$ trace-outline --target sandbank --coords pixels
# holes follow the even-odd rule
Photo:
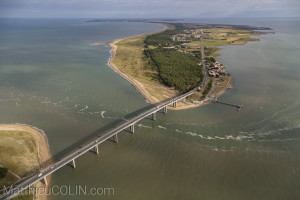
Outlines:
[[[144,34],[136,36],[126,38],[118,39],[112,42],[108,43],[109,46],[112,47],[111,52],[110,50],[111,56],[109,59],[108,64],[111,68],[121,76],[132,84],[141,95],[145,98],[147,102],[154,104],[158,104],[162,101],[150,94],[149,89],[151,89],[144,86],[146,85],[142,83],[138,81],[138,80],[122,71],[114,62],[115,57],[116,57],[118,46],[117,44],[123,40],[131,38],[153,34],[155,33],[147,33],[149,34]],[[176,108],[171,106],[168,107],[169,109],[174,110],[181,110],[193,108],[206,105],[212,102],[211,101],[205,100],[204,100],[197,103],[193,103],[189,101],[183,102],[181,101],[177,103],[177,107]],[[223,91],[218,93],[218,97],[225,93],[226,89],[230,88],[231,84],[227,84],[227,87],[222,90]],[[165,29],[167,28],[169,27],[165,27]],[[150,87],[148,83],[147,86],[149,86]]]
[[[24,131],[32,134],[34,137],[37,143],[38,149],[37,149],[39,160],[41,170],[42,169],[47,167],[51,165],[52,161],[51,159],[51,155],[46,135],[45,135],[44,131],[41,130],[35,127],[23,124],[0,124],[0,131]],[[48,187],[41,182],[37,182],[37,183],[33,185],[38,188],[44,188]],[[47,196],[44,194],[42,195],[38,195],[37,194],[36,199],[41,200],[46,200]],[[51,176],[50,174],[47,178],[48,183],[50,182]]]

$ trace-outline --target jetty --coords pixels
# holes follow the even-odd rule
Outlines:
[[[216,103],[217,103],[225,105],[230,106],[237,108],[237,111],[240,111],[244,105],[233,104],[231,103],[221,101],[217,100],[213,102]]]

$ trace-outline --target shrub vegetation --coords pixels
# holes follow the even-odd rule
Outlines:
[[[0,178],[4,178],[6,175],[8,171],[8,168],[4,168],[0,167]]]
[[[161,79],[168,87],[174,87],[183,93],[188,91],[196,87],[202,82],[203,76],[202,67],[197,63],[201,63],[199,59],[192,55],[181,52],[174,49],[154,48],[156,49],[151,49],[145,50],[145,53],[148,58],[150,58],[157,67]]]

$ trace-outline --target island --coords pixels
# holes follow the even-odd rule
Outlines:
[[[43,131],[31,126],[18,124],[9,124],[7,125],[0,125],[0,187],[1,189],[0,194],[1,194],[7,190],[13,185],[21,182],[28,177],[38,173],[42,169],[46,167],[52,163],[50,153],[46,136]],[[42,200],[47,199],[46,192],[33,192],[35,191],[43,189],[46,191],[47,187],[44,183],[38,181],[37,183],[22,192],[16,197],[13,199],[35,199]],[[50,181],[50,175],[46,178]]]
[[[206,86],[183,101],[178,102],[177,106],[169,109],[180,110],[205,105],[214,101],[225,92],[226,88],[232,88],[231,84],[232,78],[230,74],[226,69],[224,65],[217,60],[218,55],[217,53],[221,46],[228,45],[243,45],[250,41],[259,41],[259,39],[251,37],[266,34],[257,30],[272,30],[265,27],[257,27],[242,25],[204,24],[178,23],[172,23],[150,22],[151,23],[158,23],[166,26],[163,31],[117,40],[108,44],[112,47],[109,63],[110,67],[135,86],[138,91],[144,96],[147,101],[153,104],[158,104],[169,99],[197,88],[203,81],[205,72],[210,76],[209,81]],[[204,53],[201,52],[201,44],[204,48]]]

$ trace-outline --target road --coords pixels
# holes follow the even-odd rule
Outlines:
[[[39,181],[45,177],[53,173],[62,167],[66,165],[85,153],[89,151],[113,136],[127,128],[135,124],[146,117],[152,114],[157,112],[167,106],[177,101],[184,99],[198,91],[207,85],[209,79],[208,78],[207,73],[205,68],[205,64],[204,57],[205,59],[203,44],[201,37],[201,41],[202,64],[204,73],[204,78],[202,83],[199,87],[179,96],[176,97],[170,100],[150,109],[119,126],[115,128],[107,133],[68,155],[64,158],[51,166],[43,170],[36,175],[34,175],[18,185],[10,189],[7,193],[0,197],[0,199],[8,199],[16,195],[30,186],[35,183]]]

